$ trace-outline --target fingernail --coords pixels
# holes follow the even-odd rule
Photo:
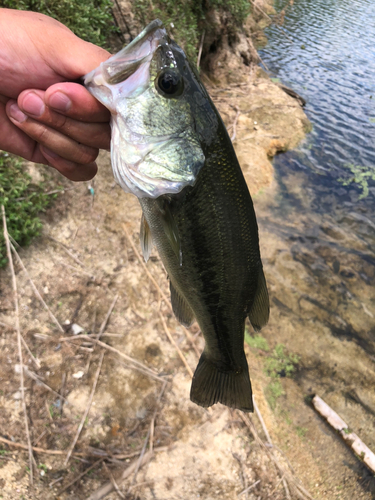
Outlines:
[[[9,116],[15,120],[16,121],[21,123],[25,121],[27,118],[27,117],[20,109],[16,103],[13,104],[9,106]]]
[[[46,156],[50,156],[52,158],[58,158],[59,156],[59,155],[47,148],[43,146],[42,149],[42,153],[48,155]]]
[[[48,105],[52,108],[58,111],[68,111],[71,105],[71,101],[69,97],[63,93],[59,91],[53,94],[52,94],[48,101]]]
[[[40,116],[44,113],[45,109],[45,106],[43,101],[38,95],[33,92],[31,92],[26,95],[22,101],[22,106],[24,111],[29,114],[32,115],[36,116]]]

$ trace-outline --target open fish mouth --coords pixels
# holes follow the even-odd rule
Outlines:
[[[127,97],[136,92],[138,96],[148,86],[149,70],[149,66],[156,50],[162,45],[167,45],[170,41],[169,37],[160,20],[157,19],[152,22],[131,42],[116,54],[112,56],[106,61],[100,64],[99,67],[87,74],[84,78],[84,84],[95,96],[95,86],[114,86],[126,81],[126,91],[123,86],[121,90],[123,97]],[[111,103],[109,99],[104,104],[108,106]]]

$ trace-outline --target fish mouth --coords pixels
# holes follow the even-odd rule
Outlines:
[[[160,45],[168,44],[169,38],[161,20],[157,19],[149,24],[136,38],[119,52],[104,62],[95,70],[85,76],[85,85],[92,83],[99,85],[105,83],[110,85],[114,85],[123,82],[133,75],[143,64],[151,61],[154,53]]]

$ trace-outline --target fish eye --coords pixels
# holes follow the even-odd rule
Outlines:
[[[183,80],[179,74],[175,71],[171,69],[165,69],[159,73],[155,81],[155,86],[160,95],[166,98],[174,98],[180,96],[182,93],[184,88],[184,84]]]

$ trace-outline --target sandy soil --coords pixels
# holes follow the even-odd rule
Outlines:
[[[167,278],[157,253],[152,254],[146,269],[138,254],[141,209],[135,197],[126,194],[114,183],[108,154],[100,156],[99,174],[91,184],[82,183],[60,196],[54,207],[45,217],[44,234],[29,248],[19,252],[28,273],[61,326],[61,332],[35,295],[26,275],[16,262],[21,333],[40,366],[24,351],[26,401],[31,441],[35,449],[34,488],[29,487],[28,452],[15,446],[27,443],[20,394],[20,370],[14,326],[15,320],[9,269],[1,271],[0,317],[2,332],[0,343],[0,439],[0,497],[7,499],[73,499],[94,498],[95,491],[110,480],[111,474],[116,478],[123,498],[149,500],[201,499],[246,500],[297,498],[298,477],[316,499],[372,498],[358,483],[358,463],[304,400],[305,390],[296,379],[282,378],[284,397],[272,410],[266,396],[270,379],[264,372],[265,350],[246,347],[255,398],[275,447],[265,447],[258,439],[267,440],[257,416],[247,418],[220,405],[206,411],[189,401],[190,375],[166,333],[167,328],[190,370],[194,370],[204,341],[196,324],[189,329],[195,348],[171,313],[169,303],[163,300],[162,292],[169,297]],[[308,124],[297,103],[271,82],[257,78],[236,93],[233,87],[211,91],[231,133],[236,130],[235,145],[259,215],[267,217],[267,205],[277,194],[269,156],[293,146],[301,139]],[[278,332],[277,322],[287,322],[281,310],[273,307],[271,324],[264,331],[272,347],[286,336],[287,324]],[[147,464],[121,484],[119,478],[125,469],[138,461],[144,447],[151,444],[156,451]],[[266,268],[282,243],[264,232],[260,237]],[[85,411],[96,379],[97,383],[90,409],[69,461],[64,463]],[[271,299],[277,294],[276,281],[271,278],[269,284]],[[100,333],[105,346],[98,345],[88,336]],[[81,327],[84,338],[74,335],[74,325]],[[70,188],[72,184],[56,176],[56,181]],[[105,498],[114,499],[120,495],[113,491]]]

